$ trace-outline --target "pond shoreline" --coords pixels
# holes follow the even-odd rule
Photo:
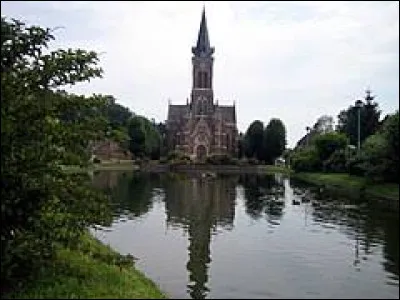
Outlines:
[[[119,253],[97,239],[91,233],[85,233],[81,239],[79,248],[75,250],[61,247],[57,250],[55,259],[51,266],[44,267],[39,276],[23,289],[9,293],[6,298],[23,298],[36,299],[40,298],[61,299],[74,298],[78,296],[84,298],[114,298],[119,299],[123,298],[130,299],[158,299],[167,298],[166,294],[160,290],[159,286],[155,282],[148,278],[140,271],[135,268],[134,263],[120,255]]]
[[[365,178],[342,173],[314,173],[302,172],[300,173],[292,173],[291,177],[304,182],[324,187],[328,189],[340,191],[344,193],[349,192],[365,198],[370,201],[374,201],[375,200],[391,208],[399,210],[399,185],[394,183],[369,183]]]
[[[147,173],[175,173],[198,174],[211,177],[217,174],[256,174],[260,175],[277,173],[286,174],[299,180],[319,186],[323,186],[329,189],[342,190],[343,193],[350,193],[375,199],[379,202],[386,204],[395,209],[399,209],[399,185],[392,183],[383,183],[369,184],[365,178],[342,173],[331,173],[303,172],[297,173],[287,167],[270,165],[222,165],[200,164],[163,164],[152,162],[140,165],[134,163],[134,161],[112,161],[99,164],[94,164],[88,168],[80,168],[76,166],[69,166],[64,168],[68,172],[80,172],[111,171],[131,171]]]

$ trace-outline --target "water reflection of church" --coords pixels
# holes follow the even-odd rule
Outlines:
[[[210,252],[211,235],[216,233],[217,228],[229,230],[233,225],[235,210],[235,199],[236,195],[235,190],[237,180],[235,178],[225,179],[216,179],[210,180],[198,178],[191,178],[186,180],[178,180],[169,182],[165,189],[165,201],[167,217],[167,222],[169,226],[177,225],[185,228],[189,237],[189,248],[188,246],[189,259],[186,266],[189,273],[189,278],[188,291],[192,298],[198,299],[206,297],[208,290],[206,284],[208,280],[208,265],[211,261]]]

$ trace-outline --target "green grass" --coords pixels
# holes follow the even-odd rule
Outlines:
[[[135,165],[131,160],[123,160],[119,161],[105,161],[101,163],[97,164],[93,164],[87,168],[82,168],[78,166],[73,165],[63,166],[63,170],[66,172],[70,172],[75,173],[92,171],[101,170],[138,170],[139,166]]]
[[[389,198],[399,200],[399,184],[389,183],[382,183],[384,184],[379,184],[368,187],[367,186],[367,191],[372,195],[384,195]]]
[[[392,200],[399,200],[399,184],[391,183],[372,183],[367,181],[366,178],[339,173],[306,173],[302,172],[300,173],[293,173],[292,176],[301,180],[318,185],[322,185],[335,186],[343,188],[347,188],[355,190],[365,189],[365,192],[370,195],[385,198]]]
[[[148,279],[139,271],[135,269],[132,263],[125,258],[92,237],[88,234],[82,240],[79,250],[74,250],[62,248],[57,251],[56,259],[51,267],[47,267],[41,271],[37,279],[21,290],[8,296],[10,298],[21,298],[25,299],[44,298],[108,298],[119,299],[123,298],[128,299],[158,299],[166,297],[153,282]]]
[[[260,165],[259,167],[263,169],[266,173],[278,173],[291,174],[293,171],[289,168],[283,166],[267,165]]]
[[[366,185],[366,180],[361,177],[352,176],[348,174],[336,173],[306,173],[302,172],[300,173],[295,173],[293,176],[312,183],[320,185],[333,185],[343,187],[356,188],[360,188]]]

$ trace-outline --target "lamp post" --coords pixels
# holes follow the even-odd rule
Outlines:
[[[360,154],[360,144],[361,146],[360,137],[360,113],[363,102],[361,100],[357,100],[355,103],[355,107],[357,108],[358,112],[358,142],[357,146],[358,154]]]

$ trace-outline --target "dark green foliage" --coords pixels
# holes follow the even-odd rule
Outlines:
[[[271,120],[266,127],[264,131],[263,138],[263,146],[262,159],[268,164],[273,164],[274,160],[280,156],[281,156],[286,146],[286,130],[284,125],[282,121],[278,119],[271,119]]]
[[[327,160],[323,161],[322,165],[323,171],[328,172],[340,173],[345,172],[347,171],[346,162],[346,153],[344,149],[339,149],[335,151],[334,151]]]
[[[360,111],[360,139],[361,143],[369,136],[375,133],[378,129],[380,125],[380,116],[381,112],[379,109],[378,103],[373,102],[374,97],[370,96],[368,92],[365,98],[365,104],[363,101]],[[352,105],[347,110],[343,110],[339,113],[338,118],[338,131],[344,133],[348,136],[350,140],[350,144],[357,145],[358,141],[358,108]]]
[[[160,133],[156,125],[144,117],[140,116],[135,116],[130,119],[128,126],[128,134],[130,139],[129,144],[129,148],[132,154],[140,158],[145,157],[153,159],[158,159],[160,156],[160,147],[162,143]]]
[[[220,154],[222,155],[212,155],[207,157],[206,159],[206,163],[216,165],[236,165],[238,162],[238,160],[230,156],[225,154]]]
[[[381,180],[395,182],[399,182],[399,153],[398,155],[399,147],[398,141],[399,133],[399,122],[398,111],[394,114],[387,117],[381,129],[375,134],[367,138],[362,147],[360,155],[349,163],[349,167],[351,167],[350,172],[364,175],[373,180]]]
[[[308,147],[299,150],[293,153],[291,159],[291,165],[294,171],[299,172],[308,172],[317,171],[321,169],[321,163],[317,149],[314,147]]]
[[[261,160],[262,156],[263,148],[263,136],[264,126],[262,122],[258,120],[252,122],[246,132],[244,139],[245,149],[245,153],[246,157],[250,158],[253,157],[259,159],[257,160]]]
[[[345,148],[347,144],[347,139],[345,135],[343,134],[338,133],[334,132],[331,132],[323,134],[317,136],[313,142],[315,146],[318,153],[319,158],[321,162],[326,160],[327,159],[336,151]]]
[[[118,129],[122,127],[125,128],[127,127],[129,120],[132,116],[131,112],[128,108],[121,105],[117,103],[114,97],[110,95],[106,97],[106,105],[103,107],[102,112],[108,121],[111,128],[112,129]]]
[[[128,134],[130,139],[129,144],[129,149],[133,155],[140,158],[144,157],[145,153],[145,143],[146,135],[141,119],[135,117],[130,120],[128,127]]]
[[[240,132],[238,136],[238,158],[240,159],[244,157],[245,155],[245,143],[244,136],[242,132]]]
[[[168,154],[167,159],[169,161],[176,159],[178,159],[183,158],[184,154],[182,152],[175,150],[174,151],[170,151]]]
[[[399,111],[397,111],[392,115],[390,115],[384,123],[382,130],[382,134],[386,141],[387,145],[386,153],[388,158],[391,162],[391,167],[386,173],[386,177],[390,180],[394,181],[399,182]]]
[[[88,151],[89,141],[101,138],[105,125],[104,119],[96,117],[106,101],[104,97],[97,95],[86,97],[69,94],[59,89],[66,84],[72,84],[101,76],[102,70],[96,66],[98,59],[96,53],[82,50],[60,49],[44,55],[43,50],[53,38],[49,30],[34,26],[30,27],[16,20],[9,21],[2,17],[1,55],[1,173],[2,193],[1,216],[1,281],[2,289],[12,287],[14,283],[33,273],[53,255],[56,244],[72,245],[83,229],[94,223],[101,223],[110,217],[107,199],[89,187],[87,175],[65,174],[60,165],[70,164],[87,165],[90,157]]]
[[[286,144],[286,130],[282,121],[273,117],[264,129],[263,123],[258,120],[252,122],[246,132],[245,136],[239,136],[239,158],[244,155],[249,159],[249,163],[265,163],[272,164],[276,158],[283,154]]]

